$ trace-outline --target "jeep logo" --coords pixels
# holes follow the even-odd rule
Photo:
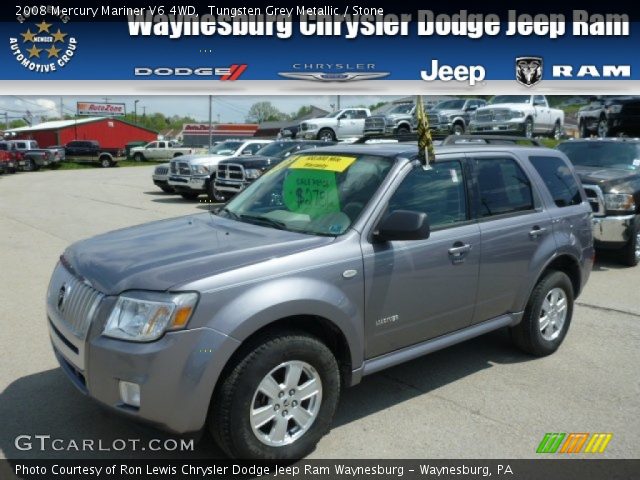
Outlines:
[[[427,81],[439,80],[446,82],[453,80],[461,82],[467,82],[472,86],[478,82],[484,80],[486,73],[484,67],[479,65],[458,65],[454,67],[449,65],[445,65],[439,66],[438,60],[432,60],[431,65],[431,74],[428,70],[423,70],[420,72],[422,80]]]

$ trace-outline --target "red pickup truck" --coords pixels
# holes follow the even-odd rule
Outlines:
[[[18,161],[22,156],[22,154],[14,149],[12,145],[8,142],[0,141],[0,173],[15,173],[17,170]]]

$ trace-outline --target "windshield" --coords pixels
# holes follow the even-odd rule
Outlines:
[[[464,108],[465,100],[450,100],[448,101],[444,101],[437,104],[433,109],[437,110],[454,109],[460,109]]]
[[[493,105],[498,104],[512,103],[529,104],[531,99],[530,95],[498,95],[493,98],[489,103]]]
[[[632,143],[596,142],[579,142],[573,143],[569,142],[560,144],[557,148],[567,155],[567,156],[574,165],[610,168],[638,169],[640,166],[640,145]]]
[[[402,104],[394,107],[387,113],[392,114],[409,114],[412,110],[414,106],[412,105],[414,104]]]
[[[273,142],[264,147],[256,152],[256,155],[267,156],[280,156],[292,149],[297,145],[297,143],[291,142]]]
[[[241,146],[244,142],[234,141],[225,141],[211,148],[209,152],[212,154],[232,154],[236,152]]]
[[[236,197],[220,211],[219,215],[239,221],[275,228],[315,235],[334,236],[343,234],[357,218],[378,189],[393,165],[393,159],[372,155],[345,155],[297,154],[267,172]]]
[[[325,118],[332,118],[338,116],[342,111],[343,110],[338,110],[333,112],[332,112],[326,115],[325,114]]]

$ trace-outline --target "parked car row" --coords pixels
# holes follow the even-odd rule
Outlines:
[[[61,162],[65,157],[64,149],[54,147],[46,149],[40,149],[37,142],[33,140],[5,140],[0,142],[0,160],[2,172],[14,173],[18,170],[29,171],[36,171],[43,167],[57,168]]]

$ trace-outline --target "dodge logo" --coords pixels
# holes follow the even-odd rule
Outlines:
[[[521,84],[528,87],[535,85],[541,81],[542,77],[542,71],[543,61],[541,57],[516,57],[516,81]]]

